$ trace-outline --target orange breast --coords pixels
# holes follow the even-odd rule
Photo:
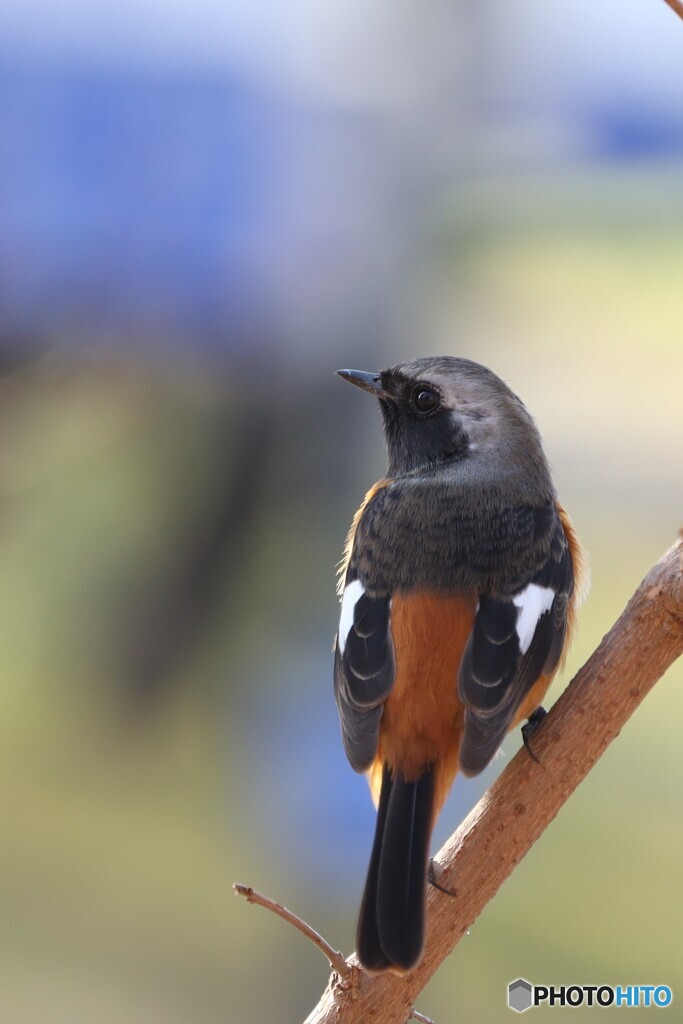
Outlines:
[[[396,676],[392,691],[384,707],[376,762],[370,770],[370,780],[374,798],[378,797],[382,764],[387,763],[392,770],[400,773],[409,781],[418,778],[429,763],[437,763],[436,784],[436,811],[441,806],[457,770],[458,752],[463,726],[463,709],[458,698],[457,679],[461,658],[472,628],[476,604],[475,597],[452,596],[426,591],[395,594],[391,604],[391,629],[395,648]]]

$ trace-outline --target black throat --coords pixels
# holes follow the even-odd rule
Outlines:
[[[462,459],[467,453],[469,446],[469,436],[459,419],[447,410],[442,410],[430,416],[419,418],[405,415],[391,400],[381,399],[380,403],[384,424],[384,430],[389,458],[388,474],[394,478],[418,469],[426,469]]]

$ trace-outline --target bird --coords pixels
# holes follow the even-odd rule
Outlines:
[[[491,369],[465,358],[442,356],[415,359],[378,372],[338,370],[339,376],[378,399],[388,455],[387,474],[370,488],[352,521],[339,568],[340,619],[334,645],[334,691],[346,757],[355,771],[366,774],[377,810],[375,833],[356,931],[356,954],[366,971],[405,974],[418,964],[423,953],[430,842],[434,824],[457,773],[475,777],[491,762],[507,732],[527,719],[534,726],[545,713],[541,703],[567,652],[587,578],[587,556],[555,489],[538,429],[522,401]]]

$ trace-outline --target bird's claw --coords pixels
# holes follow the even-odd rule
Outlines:
[[[457,890],[452,890],[440,884],[435,877],[434,863],[434,859],[431,857],[429,864],[427,876],[428,882],[439,891],[448,896],[453,898],[457,897]]]
[[[541,721],[546,717],[547,713],[546,709],[539,705],[529,717],[527,721],[521,728],[522,737],[524,746],[532,759],[540,765],[540,761],[534,752],[529,742],[530,737],[535,733]]]

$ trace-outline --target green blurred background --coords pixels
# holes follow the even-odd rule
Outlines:
[[[364,491],[385,470],[378,410],[332,375],[338,365],[374,369],[417,354],[456,353],[488,364],[520,394],[538,421],[561,495],[590,553],[593,582],[561,688],[601,639],[650,565],[672,544],[682,523],[683,112],[670,102],[683,83],[681,27],[663,3],[576,5],[568,12],[527,0],[502,20],[493,3],[364,8],[295,4],[288,17],[266,1],[227,11],[206,0],[194,11],[142,3],[127,32],[114,17],[71,0],[62,11],[35,0],[8,8],[10,32],[1,48],[0,335],[0,781],[5,821],[0,840],[0,1021],[251,1024],[304,1020],[327,981],[326,965],[314,949],[276,918],[233,897],[231,882],[249,883],[288,905],[349,953],[375,816],[364,784],[344,763],[332,695],[330,647],[338,613],[333,576],[349,521]],[[439,1021],[506,1021],[506,984],[521,975],[537,983],[666,983],[681,998],[679,865],[683,851],[678,733],[683,707],[683,668],[671,669],[429,985],[417,1007]],[[484,779],[457,782],[436,839],[446,838],[520,743],[513,736]]]

